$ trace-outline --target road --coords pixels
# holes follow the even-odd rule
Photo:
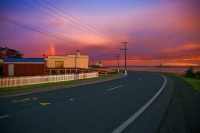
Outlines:
[[[61,90],[49,92],[4,99],[0,99],[0,131],[3,133],[53,133],[57,132],[62,133],[66,132],[73,133],[89,133],[93,132],[97,133],[100,132],[104,133],[109,132],[156,132],[163,118],[169,104],[173,91],[173,85],[171,80],[161,75],[151,73],[139,72],[129,72],[125,78],[104,82]]]

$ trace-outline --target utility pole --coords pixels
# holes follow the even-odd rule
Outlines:
[[[45,52],[45,50],[43,55],[42,55],[45,60],[45,55],[46,57]]]
[[[119,54],[115,54],[117,55],[118,67],[118,74],[119,72]]]
[[[125,52],[125,75],[127,75],[126,64],[126,50],[129,50],[126,48],[126,44],[130,42],[122,42],[124,45],[124,49],[120,49],[120,50],[124,50]]]

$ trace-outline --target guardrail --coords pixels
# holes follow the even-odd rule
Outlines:
[[[98,72],[94,72],[92,73],[88,73],[72,74],[58,75],[54,75],[38,76],[22,77],[12,77],[4,78],[0,78],[0,88],[11,87],[17,86],[30,85],[35,84],[48,83],[55,82],[66,81],[75,80],[91,78],[98,77]]]

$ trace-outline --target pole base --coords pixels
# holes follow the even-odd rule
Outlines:
[[[125,69],[125,76],[127,76],[127,71]]]

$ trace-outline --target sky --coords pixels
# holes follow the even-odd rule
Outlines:
[[[92,64],[101,61],[106,66],[113,66],[117,65],[117,61],[116,54],[120,54],[120,66],[124,66],[124,49],[124,44],[120,42],[127,42],[127,66],[155,66],[161,63],[165,65],[182,66],[200,66],[200,0],[58,0],[0,0],[0,47],[7,47],[18,50],[27,58],[42,57],[43,54],[48,55],[60,55],[75,54],[78,49],[82,55],[89,55],[89,63]]]

